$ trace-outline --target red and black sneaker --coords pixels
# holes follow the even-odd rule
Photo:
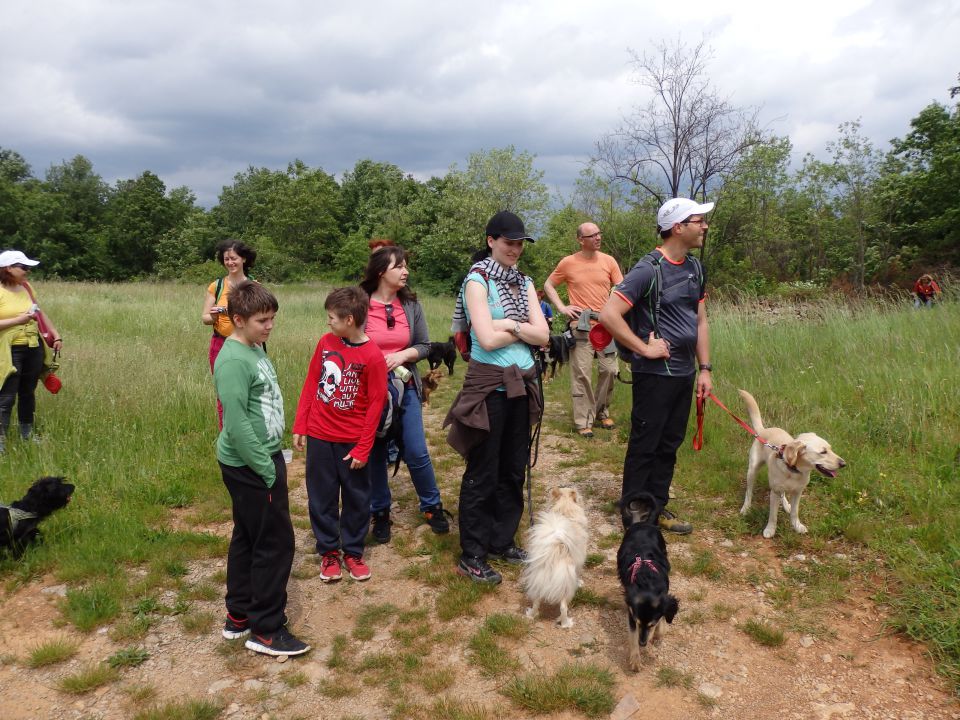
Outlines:
[[[274,656],[294,656],[303,654],[311,650],[310,646],[293,636],[284,626],[274,633],[260,634],[252,633],[245,643],[246,648],[262,654]]]
[[[248,618],[244,617],[235,617],[228,612],[226,618],[222,632],[222,636],[226,639],[231,640],[239,639],[248,636],[251,631],[249,627]]]
[[[448,517],[452,519],[453,515],[447,510],[443,508],[442,503],[437,504],[426,508],[423,512],[425,518],[432,531],[436,534],[446,534],[450,532],[450,527]]]

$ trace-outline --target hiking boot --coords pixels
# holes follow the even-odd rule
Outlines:
[[[606,430],[612,430],[616,428],[616,422],[611,418],[607,417],[600,420],[599,427]]]
[[[247,617],[237,618],[228,613],[227,614],[222,632],[222,636],[228,640],[236,640],[248,636],[251,632]]]
[[[381,544],[385,544],[389,542],[391,538],[391,529],[392,522],[390,519],[390,512],[388,508],[387,510],[377,511],[372,513],[372,534],[375,540]]]
[[[364,581],[369,579],[371,575],[370,569],[366,564],[361,556],[347,555],[344,558],[344,562],[351,578],[357,581]]]
[[[476,582],[494,585],[499,584],[502,580],[502,576],[489,565],[484,559],[473,557],[462,556],[459,561],[456,569],[458,573],[471,579]]]
[[[338,581],[341,579],[341,568],[340,555],[338,551],[329,551],[324,553],[321,562],[320,580],[326,583]]]
[[[282,627],[274,633],[262,634],[253,634],[245,641],[245,647],[256,652],[272,656],[294,656],[303,654],[311,650],[310,646],[301,641],[291,634],[285,627]]]
[[[499,560],[507,562],[511,564],[522,564],[527,558],[527,554],[525,550],[515,545],[511,545],[501,551],[497,551],[491,550],[488,554],[488,558],[494,560]]]
[[[693,529],[692,525],[679,519],[670,511],[664,509],[661,513],[658,522],[660,528],[665,531],[681,535],[686,535],[691,533]]]
[[[452,520],[453,514],[443,508],[442,502],[424,509],[423,513],[432,531],[436,534],[445,534],[449,533],[450,527],[447,517],[448,515]]]

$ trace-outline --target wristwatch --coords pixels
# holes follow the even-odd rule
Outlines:
[[[702,363],[700,364],[699,365],[699,370],[702,371],[712,371],[712,364],[710,363]]]
[[[515,324],[512,333],[517,337],[521,336],[520,335],[520,330],[521,330],[519,321],[515,321]]]

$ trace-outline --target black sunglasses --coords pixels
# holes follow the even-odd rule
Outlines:
[[[394,329],[396,322],[394,315],[394,306],[391,304],[386,304],[384,308],[386,315],[386,324],[388,329],[390,330]]]
[[[24,264],[18,263],[9,266],[9,267],[22,269],[25,270],[29,270],[30,266]]]

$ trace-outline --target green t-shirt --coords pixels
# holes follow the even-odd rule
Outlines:
[[[218,460],[225,465],[235,467],[248,466],[263,478],[267,487],[272,487],[276,479],[276,471],[271,456],[280,451],[284,427],[283,402],[274,367],[264,351],[258,346],[247,346],[233,339],[227,339],[215,362],[214,377],[217,394],[223,406],[223,429],[218,438],[216,448]]]

